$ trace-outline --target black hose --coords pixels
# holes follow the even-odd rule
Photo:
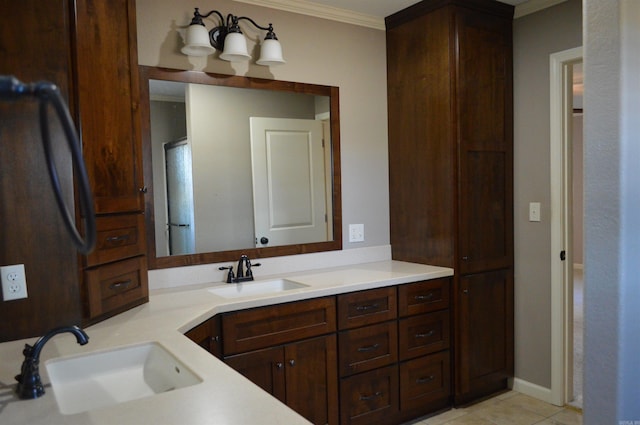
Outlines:
[[[48,82],[40,82],[33,84],[24,84],[10,76],[0,76],[0,99],[12,100],[24,95],[35,95],[39,100],[39,119],[44,151],[50,178],[57,204],[65,226],[74,244],[80,253],[87,254],[91,252],[95,246],[96,238],[96,229],[95,214],[92,195],[78,137],[72,119],[56,85]],[[69,210],[63,199],[62,190],[53,156],[52,142],[50,136],[48,121],[48,108],[49,102],[54,107],[59,121],[63,128],[71,154],[74,167],[77,178],[80,207],[85,223],[85,240],[80,234],[75,226],[74,216]]]

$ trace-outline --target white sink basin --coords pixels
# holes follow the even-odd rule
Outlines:
[[[226,298],[235,298],[262,295],[282,292],[297,289],[305,288],[309,286],[300,283],[285,279],[277,279],[273,280],[254,282],[226,284],[226,285],[209,289],[210,292],[216,295]]]
[[[202,379],[189,370],[185,365],[157,343],[146,343],[112,350],[47,361],[46,367],[60,411],[64,414],[72,414],[117,404],[201,383]]]

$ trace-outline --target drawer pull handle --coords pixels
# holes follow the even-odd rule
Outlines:
[[[435,333],[434,330],[430,330],[430,331],[426,333],[423,333],[415,334],[416,339],[417,338],[427,338],[431,336]]]
[[[356,350],[359,352],[366,352],[373,351],[379,348],[380,345],[377,343],[370,346],[362,347],[360,347]]]
[[[112,283],[109,287],[111,288],[109,289],[116,290],[121,288],[125,288],[131,285],[132,281],[131,279],[127,279],[129,280],[118,282]]]
[[[125,241],[129,239],[130,237],[130,235],[129,234],[126,234],[122,235],[109,237],[105,240],[109,243],[115,243]]]
[[[382,396],[382,392],[377,392],[369,396],[361,395],[359,399],[361,401],[366,401],[374,399]]]
[[[414,298],[419,301],[431,300],[433,298],[434,294],[431,292],[425,295],[416,295]]]
[[[416,379],[416,383],[418,384],[422,384],[430,382],[434,380],[436,378],[432,375],[428,377],[425,377]]]
[[[358,306],[356,308],[357,311],[366,311],[379,308],[379,304],[377,303],[375,304],[374,304]]]

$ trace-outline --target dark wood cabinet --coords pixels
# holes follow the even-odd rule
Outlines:
[[[141,139],[137,134],[137,114],[139,93],[137,69],[137,43],[135,13],[135,0],[75,0],[76,22],[74,29],[74,39],[77,67],[76,84],[78,111],[83,149],[97,214],[132,212],[142,212],[144,203],[141,145]]]
[[[225,362],[315,424],[338,424],[338,388],[335,296],[315,299],[233,312],[222,315],[223,355]]]
[[[505,387],[513,371],[513,207],[512,6],[489,0],[426,0],[386,18],[387,34],[391,240],[393,259],[451,267],[455,270],[453,285],[453,328],[455,336],[455,401],[460,404]],[[471,299],[471,292],[484,294]]]
[[[135,0],[75,0],[75,24],[72,32],[76,68],[75,83],[77,117],[85,162],[93,195],[98,227],[96,250],[84,259],[82,294],[85,299],[84,322],[89,324],[148,301],[147,266],[144,215],[144,198],[141,141],[137,116],[139,94],[137,64],[137,48]],[[136,264],[136,270],[131,270],[132,264]]]
[[[98,243],[95,252],[86,257],[78,257],[60,218],[46,168],[37,120],[38,114],[37,101],[26,98],[0,105],[1,125],[0,135],[7,153],[0,162],[3,171],[1,200],[5,210],[0,216],[5,244],[0,253],[0,264],[25,264],[29,298],[4,304],[0,317],[8,326],[0,328],[0,341],[37,336],[57,326],[92,323],[146,301],[147,274],[144,237],[143,204],[140,140],[137,128],[138,85],[135,0],[57,0],[49,2],[26,0],[22,2],[7,2],[6,19],[0,29],[1,73],[13,75],[23,82],[50,81],[58,86],[71,111],[81,138],[83,153],[98,216]],[[81,224],[79,208],[75,208],[73,169],[64,134],[56,118],[51,113],[52,144],[61,187],[69,209]],[[120,275],[124,270],[132,272],[131,259],[138,269],[128,278],[105,283],[103,277]],[[31,36],[20,36],[24,28],[39,28]]]
[[[215,316],[202,323],[185,333],[186,336],[207,351],[218,358],[222,358],[222,343],[221,320],[220,316]]]

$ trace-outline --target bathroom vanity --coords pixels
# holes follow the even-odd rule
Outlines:
[[[418,415],[413,402],[420,395],[412,381],[433,389],[434,409],[447,406],[450,400],[446,367],[449,354],[446,341],[440,339],[447,333],[445,324],[436,324],[448,315],[445,300],[452,269],[392,261],[383,261],[277,276],[299,283],[300,288],[229,298],[216,295],[214,291],[234,284],[216,283],[153,291],[149,302],[85,329],[90,339],[89,345],[78,346],[72,336],[60,335],[50,340],[41,353],[40,370],[46,393],[37,400],[20,400],[8,389],[1,402],[0,423],[71,424],[151,423],[306,424],[305,416],[335,424],[339,416],[342,423],[371,423],[377,406],[387,409],[389,423],[400,423],[406,411]],[[60,357],[69,358],[150,343],[156,344],[173,356],[202,382],[179,389],[70,415],[60,413],[54,387],[50,386],[47,364]],[[33,340],[19,340],[0,344],[0,380],[10,388],[20,367],[22,347]],[[326,388],[320,381],[314,390],[319,402],[285,397],[286,405],[277,400],[277,391],[282,391],[282,382],[290,394],[309,390],[308,379],[326,379]],[[244,364],[261,371],[257,358],[268,358],[268,375],[275,379],[253,383],[242,376]],[[433,331],[413,328],[412,318],[433,313]],[[270,381],[276,388],[276,398],[261,389]],[[416,300],[415,296],[429,298],[433,303],[398,302],[403,299]],[[202,349],[200,344],[211,347],[223,360]],[[428,375],[416,372],[417,364],[425,364]],[[355,396],[360,402],[355,409],[347,408]],[[222,329],[222,338],[216,338],[215,329]],[[193,337],[198,333],[197,344],[185,336]],[[434,306],[432,311],[423,310],[425,305]],[[421,326],[429,326],[430,321],[421,321]]]

